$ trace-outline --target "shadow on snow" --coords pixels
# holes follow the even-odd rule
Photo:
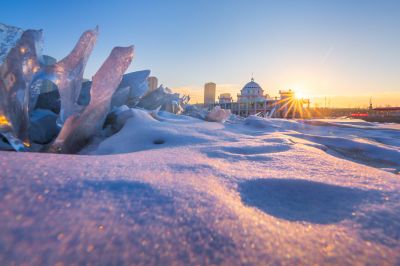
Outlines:
[[[360,225],[360,229],[359,234],[363,239],[389,246],[394,246],[399,245],[400,237],[400,222],[397,220],[400,215],[400,202],[398,195],[391,192],[387,193],[375,190],[366,190],[339,186],[311,181],[295,179],[256,179],[239,183],[239,191],[244,204],[258,209],[274,217],[290,221],[303,222],[307,222],[317,224],[331,224],[339,222],[346,219],[350,219]],[[390,198],[389,201],[383,199]]]

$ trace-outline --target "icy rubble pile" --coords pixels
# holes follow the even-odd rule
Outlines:
[[[158,108],[161,110],[170,112],[175,114],[179,114],[183,112],[183,106],[187,104],[190,99],[186,96],[180,98],[180,95],[177,93],[173,93],[169,88],[165,88],[161,85],[160,87],[153,91],[152,91],[146,95],[139,101],[137,106],[149,110],[154,110]]]
[[[225,109],[221,109],[220,106],[216,106],[207,114],[206,119],[207,121],[214,122],[224,122],[231,116],[231,112],[228,108],[228,110]]]
[[[212,108],[209,110],[206,108],[200,108],[196,106],[192,105],[186,105],[183,114],[196,118],[210,122],[220,122],[222,123],[228,120],[231,120],[240,119],[240,117],[233,115],[230,110],[225,109],[221,109],[220,106],[216,106]]]
[[[77,103],[82,85],[83,75],[86,63],[97,39],[98,28],[83,33],[75,47],[69,55],[55,64],[47,65],[40,62],[41,57],[40,53],[42,40],[42,31],[32,30],[23,31],[20,38],[11,38],[9,34],[2,34],[1,58],[5,60],[0,66],[0,133],[15,150],[20,151],[28,150],[35,151],[53,151],[69,153],[77,151],[101,129],[110,108],[111,97],[121,81],[123,75],[133,59],[133,47],[115,47],[100,69],[93,78],[93,84],[91,90],[92,98],[87,106],[82,106]],[[58,116],[49,110],[35,110],[43,79],[54,83],[57,87],[60,98],[60,111]],[[57,135],[54,124],[56,120],[60,132],[53,143],[52,138]],[[1,28],[10,28],[2,24]]]
[[[124,74],[133,59],[133,47],[115,47],[109,56],[94,76],[91,81],[83,81],[83,75],[86,64],[97,40],[98,28],[84,32],[71,52],[61,60],[52,62],[51,57],[41,55],[43,35],[41,30],[23,30],[18,28],[0,24],[0,150],[35,151],[65,153],[76,153],[97,138],[105,138],[117,133],[132,113],[131,107],[150,110],[149,114],[157,118],[157,111],[165,111],[177,114],[185,114],[209,121],[223,122],[230,116],[223,110],[217,109],[210,112],[202,110],[191,111],[185,111],[185,107],[192,108],[188,104],[190,98],[186,96],[181,97],[162,85],[154,91],[149,91],[147,80],[150,74],[149,70],[138,71]],[[128,109],[124,112],[118,111],[121,106]]]

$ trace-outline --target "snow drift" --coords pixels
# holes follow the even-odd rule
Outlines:
[[[267,119],[252,117],[245,120],[228,120],[225,124],[208,122],[191,117],[159,112],[157,116],[145,110],[124,109],[130,113],[119,132],[95,145],[86,153],[114,155],[96,156],[1,152],[0,203],[0,264],[19,264],[52,265],[57,263],[72,264],[173,264],[177,265],[198,264],[227,264],[232,265],[255,264],[335,264],[339,265],[358,264],[395,265],[399,262],[400,236],[400,183],[397,164],[389,166],[372,163],[378,154],[394,163],[399,161],[399,130],[390,125],[364,125],[355,120],[347,127],[338,126],[347,121],[322,121],[323,125],[311,125],[307,122]],[[342,140],[330,137],[332,133],[355,143],[368,140],[368,145],[356,146],[376,155],[367,160],[357,160],[346,154],[332,152],[342,147]]]

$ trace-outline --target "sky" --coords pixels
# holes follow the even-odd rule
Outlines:
[[[279,91],[291,88],[318,105],[324,105],[326,99],[331,106],[352,107],[369,105],[370,96],[375,105],[400,105],[400,1],[370,0],[334,0],[328,1],[284,0],[280,1],[232,0],[191,0],[97,1],[81,0],[33,1],[1,0],[0,22],[26,29],[44,29],[44,53],[61,59],[71,51],[82,32],[99,26],[99,38],[85,70],[85,77],[90,78],[102,64],[114,46],[135,45],[135,58],[128,71],[150,69],[162,84],[176,91],[192,95],[192,103],[203,102],[203,84],[210,81],[217,83],[217,93],[229,92],[235,97],[252,76],[270,96],[277,96]]]

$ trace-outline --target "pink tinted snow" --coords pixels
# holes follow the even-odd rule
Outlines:
[[[352,265],[356,264],[393,265],[399,261],[400,235],[400,183],[398,175],[351,161],[344,157],[336,156],[288,134],[305,130],[300,121],[274,121],[254,120],[226,124],[210,123],[184,116],[177,116],[160,112],[163,121],[155,120],[143,110],[126,122],[124,129],[108,140],[109,148],[115,144],[113,152],[135,150],[130,153],[101,156],[68,155],[0,152],[0,233],[0,264],[27,263],[36,265],[73,264],[173,264],[177,265],[200,264],[224,264],[228,265],[261,264],[301,265],[320,264]],[[351,136],[355,131],[344,132],[342,127],[333,128],[309,126],[312,134],[321,136],[330,130]],[[399,131],[382,131],[381,138],[398,138]],[[371,134],[363,129],[356,129],[359,137]],[[165,141],[155,143],[156,138]]]

